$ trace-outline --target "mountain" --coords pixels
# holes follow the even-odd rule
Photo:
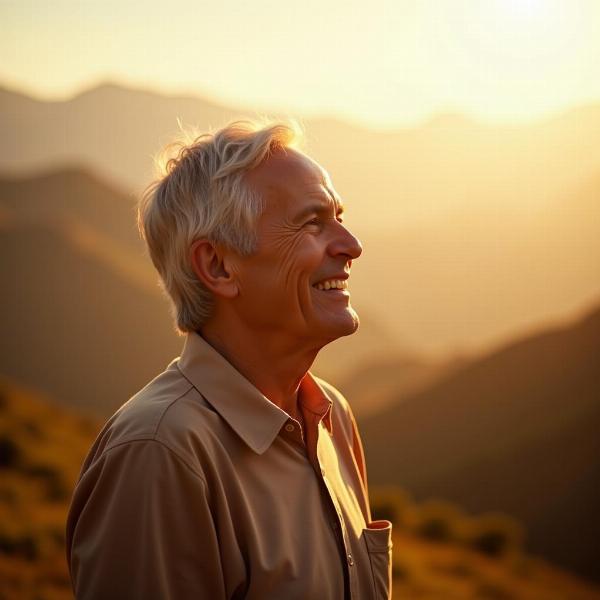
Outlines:
[[[365,251],[355,265],[351,283],[356,303],[371,315],[377,315],[383,329],[403,347],[438,356],[477,351],[515,335],[540,320],[568,314],[600,293],[600,221],[598,217],[600,181],[600,105],[587,105],[568,110],[551,118],[516,126],[491,126],[456,115],[443,115],[417,127],[377,132],[331,119],[305,119],[307,150],[328,169],[347,206],[347,223],[364,243]],[[44,102],[8,89],[0,89],[0,170],[6,177],[25,177],[42,172],[42,178],[70,164],[84,165],[101,186],[104,179],[113,182],[127,207],[126,225],[102,228],[113,240],[134,236],[131,214],[133,200],[152,177],[152,157],[179,132],[179,123],[203,130],[255,111],[219,105],[201,98],[169,96],[105,83],[62,102]]]
[[[13,177],[7,176],[0,178],[0,205],[18,215],[20,219],[32,222],[59,222],[72,221],[93,229],[98,233],[136,254],[142,254],[143,246],[138,234],[135,222],[137,197],[133,194],[124,193],[118,186],[110,184],[87,167],[71,165],[57,169],[48,169],[30,175]]]
[[[552,118],[517,126],[490,126],[463,118],[443,116],[421,126],[393,131],[375,131],[329,119],[306,119],[307,149],[329,170],[338,189],[348,201],[348,218],[368,229],[392,229],[391,224],[443,219],[463,208],[484,213],[502,206],[518,211],[533,206],[543,206],[548,197],[572,188],[600,169],[600,105],[588,105],[559,114]],[[105,83],[66,100],[49,102],[34,99],[5,88],[0,90],[0,164],[4,171],[26,171],[82,160],[106,176],[135,191],[146,185],[152,176],[152,157],[179,132],[179,124],[204,131],[234,118],[257,115],[247,108],[221,106],[200,97],[177,97]]]
[[[167,363],[180,353],[181,342],[173,331],[166,301],[157,293],[147,289],[121,271],[110,267],[107,262],[92,253],[83,251],[67,225],[29,224],[8,223],[0,231],[0,276],[3,292],[0,320],[3,342],[0,352],[2,373],[41,390],[73,407],[106,416],[166,367]]]
[[[405,345],[430,353],[466,352],[476,354],[498,344],[500,339],[509,340],[543,320],[549,321],[576,312],[580,306],[592,302],[600,293],[600,169],[574,188],[548,198],[544,207],[524,207],[519,215],[506,204],[499,204],[489,216],[466,210],[442,221],[413,225],[399,222],[393,234],[366,234],[363,238],[364,252],[353,268],[352,284],[357,293],[368,292],[370,310],[387,318],[392,332],[402,336]]]
[[[468,359],[464,357],[456,357],[436,362],[416,355],[400,355],[396,353],[388,353],[379,357],[371,356],[347,372],[338,385],[339,389],[351,400],[352,407],[357,418],[364,418],[382,411],[391,404],[398,402],[404,397],[409,397],[419,391],[428,387],[435,381],[465,363]]]
[[[370,329],[368,348],[372,349],[379,345],[386,351],[399,345],[403,354],[412,354],[413,348],[424,354],[437,354],[436,362],[447,353],[478,352],[502,338],[509,339],[537,321],[571,313],[600,292],[600,172],[574,189],[548,201],[545,209],[532,209],[519,217],[500,208],[493,217],[464,213],[449,221],[399,226],[394,234],[361,234],[365,252],[353,266],[351,282],[354,303],[362,317],[368,315],[379,323],[377,334],[369,324],[358,336],[363,340]],[[113,263],[126,261],[125,270],[133,277],[143,278],[149,288],[156,288],[156,277],[135,228],[135,195],[127,193],[89,169],[70,166],[26,176],[0,177],[0,209],[7,208],[30,221],[66,220],[77,225],[80,240],[87,239],[87,248],[111,257]],[[351,346],[358,347],[358,340],[352,337]]]
[[[526,524],[528,532],[528,548],[587,577],[600,580],[597,558],[597,541],[600,536],[600,519],[597,508],[600,503],[600,371],[600,309],[595,307],[574,322],[548,327],[505,345],[451,372],[428,388],[410,396],[390,400],[390,408],[362,422],[361,429],[367,452],[370,480],[374,484],[394,483],[405,487],[419,499],[434,496],[454,501],[472,511],[496,510],[508,513]]]
[[[22,95],[6,89],[0,90],[0,130],[4,141],[0,146],[0,162],[6,170],[36,170],[74,162],[78,164],[82,162],[127,185],[130,189],[145,185],[152,174],[152,155],[179,132],[178,119],[185,125],[194,125],[201,114],[205,123],[219,123],[231,117],[234,111],[197,98],[176,98],[105,84],[82,93],[67,101],[44,102],[30,98],[24,100]]]

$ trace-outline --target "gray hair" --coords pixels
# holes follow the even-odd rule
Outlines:
[[[243,255],[251,254],[256,248],[256,223],[264,207],[263,198],[244,181],[245,174],[263,161],[275,150],[296,146],[302,136],[296,123],[279,123],[262,124],[251,121],[236,121],[215,132],[201,135],[188,144],[182,141],[170,144],[166,150],[176,152],[174,156],[166,161],[163,174],[144,191],[138,206],[138,228],[147,245],[151,259],[160,276],[163,289],[171,299],[173,315],[178,332],[196,331],[211,315],[214,300],[211,292],[199,280],[192,268],[191,247],[196,240],[205,239],[232,249]]]

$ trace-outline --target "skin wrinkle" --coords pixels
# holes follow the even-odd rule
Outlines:
[[[301,233],[301,228],[284,224],[280,227],[274,229],[278,234],[273,241],[273,246],[281,251],[282,256],[282,260],[278,268],[278,275],[284,282],[285,287],[289,289],[289,293],[290,297],[294,297],[296,301],[296,309],[303,317],[304,321],[308,324],[308,313],[304,312],[303,303],[299,300],[303,294],[306,295],[305,302],[311,303],[310,294],[306,294],[308,279],[308,275],[303,274],[298,282],[298,295],[293,294],[294,287],[294,271],[298,247],[302,244]]]
[[[288,290],[290,298],[293,297],[294,283],[294,270],[297,250],[302,241],[298,235],[300,228],[283,224],[272,224],[265,232],[263,241],[266,246],[270,245],[279,252],[282,257],[281,263],[277,264],[277,269],[275,273],[275,278],[283,282],[284,287]],[[243,286],[240,284],[240,295],[243,295]],[[301,304],[299,301],[296,308],[301,310]],[[299,294],[303,291],[301,286],[299,290]]]
[[[310,275],[303,273],[295,284],[297,264],[302,258],[302,246],[306,241],[305,236],[315,233],[319,234],[327,226],[326,212],[337,215],[342,210],[341,203],[336,197],[334,193],[328,186],[328,179],[320,168],[320,181],[316,184],[311,182],[305,197],[313,197],[319,200],[318,207],[305,216],[299,223],[296,216],[298,212],[295,206],[285,207],[287,197],[290,193],[282,193],[287,191],[276,185],[266,186],[271,198],[276,198],[278,206],[287,209],[282,219],[274,222],[269,221],[263,225],[258,251],[272,246],[281,256],[281,262],[277,264],[276,277],[283,285],[289,293],[289,297],[295,299],[295,305],[292,314],[301,314],[304,322],[302,326],[309,326],[309,316],[313,309],[313,301],[311,291]],[[315,226],[305,222],[313,213],[320,218],[321,223]],[[317,227],[319,232],[309,231],[307,227]],[[243,294],[243,286],[240,286],[240,294]],[[336,220],[332,215],[329,219]],[[294,289],[298,290],[293,294]]]

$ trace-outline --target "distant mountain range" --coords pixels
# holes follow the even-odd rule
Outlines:
[[[471,511],[496,510],[511,514],[528,526],[528,549],[600,582],[598,547],[600,535],[600,307],[599,303],[573,323],[548,326],[457,368],[425,389],[413,394],[397,394],[386,402],[390,407],[360,423],[366,448],[371,484],[397,484],[411,491],[417,499],[439,497],[454,501]]]
[[[485,214],[499,210],[523,214],[534,208],[541,208],[553,197],[573,189],[600,171],[600,108],[600,104],[576,108],[551,118],[517,126],[488,126],[455,114],[436,118],[423,126],[392,131],[373,131],[330,119],[305,119],[308,149],[331,173],[336,185],[347,200],[349,218],[367,228],[380,230],[396,223],[410,223],[444,219],[462,211]],[[129,190],[137,190],[147,184],[152,175],[152,157],[169,141],[180,134],[180,125],[202,131],[220,126],[230,119],[255,116],[255,112],[241,107],[220,106],[199,97],[177,97],[105,83],[64,101],[40,101],[0,86],[0,164],[5,171],[16,170],[27,173],[35,169],[75,162],[87,164]]]
[[[307,150],[329,170],[347,205],[347,223],[361,238],[366,249],[355,265],[351,282],[356,307],[381,323],[383,330],[403,348],[440,356],[452,351],[473,353],[518,333],[524,327],[573,312],[600,292],[600,104],[576,108],[549,119],[518,126],[486,126],[455,114],[436,119],[418,128],[376,132],[329,119],[306,119]],[[39,101],[9,89],[0,89],[0,171],[7,177],[46,177],[45,184],[73,198],[83,198],[76,180],[81,164],[102,188],[106,177],[118,190],[120,208],[108,200],[93,225],[118,243],[133,235],[132,206],[136,195],[152,177],[152,156],[178,133],[178,122],[204,130],[253,112],[222,106],[194,97],[181,98],[106,84],[60,102]],[[93,220],[94,201],[87,208],[68,205]],[[21,188],[41,189],[44,184],[39,178]],[[119,219],[108,214],[113,208]]]

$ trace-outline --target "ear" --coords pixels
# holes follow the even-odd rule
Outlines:
[[[238,293],[238,284],[222,249],[206,239],[194,241],[191,247],[191,257],[192,267],[199,280],[212,292],[219,296],[227,298],[234,298]]]

